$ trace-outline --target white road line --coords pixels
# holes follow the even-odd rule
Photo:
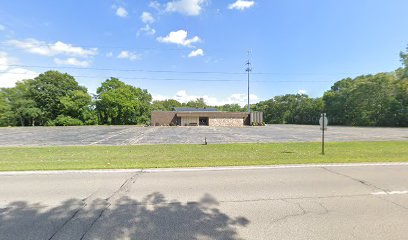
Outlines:
[[[375,195],[401,195],[408,194],[408,191],[391,191],[383,192],[385,191],[382,191],[378,192],[374,192],[370,194]]]
[[[40,171],[10,171],[0,172],[0,176],[21,175],[56,175],[77,173],[79,174],[96,173],[94,174],[102,173],[100,174],[111,173],[134,173],[138,172],[149,173],[172,172],[194,172],[217,171],[223,171],[246,170],[252,170],[275,169],[307,168],[335,167],[355,167],[378,166],[408,166],[408,162],[406,163],[403,162],[399,163],[369,163],[347,164],[304,164],[282,165],[258,166],[253,166],[211,167],[185,168],[169,168],[147,169],[122,169],[100,170],[62,170]]]
[[[131,131],[133,129],[125,129],[123,130],[122,130],[113,135],[111,135],[103,139],[90,143],[89,145],[95,145],[108,140],[112,138],[120,135]]]

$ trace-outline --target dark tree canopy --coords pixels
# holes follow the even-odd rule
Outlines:
[[[181,107],[182,105],[181,103],[176,100],[172,99],[165,99],[167,100],[163,100],[159,101],[160,100],[153,101],[151,107],[153,112],[154,111],[171,111],[175,108],[177,107]]]
[[[146,123],[150,118],[150,103],[152,100],[152,96],[145,90],[128,85],[116,78],[111,78],[102,83],[102,85],[97,90],[97,94],[96,109],[98,113],[100,124],[116,124],[120,125],[125,124],[137,124]]]
[[[46,118],[53,120],[59,115],[64,114],[64,106],[61,102],[61,98],[71,95],[73,91],[81,91],[87,94],[86,88],[79,86],[75,78],[70,75],[66,73],[61,73],[57,71],[49,71],[41,74],[32,81],[29,82],[30,86],[29,85],[30,94],[33,99],[44,114]]]
[[[331,123],[342,125],[365,126],[408,126],[407,112],[408,108],[407,99],[408,96],[406,80],[398,79],[395,74],[389,73],[379,73],[381,74],[361,76],[354,79],[345,79],[338,82],[328,91],[324,95],[323,99],[325,104],[325,109],[327,113],[331,118]]]
[[[282,96],[277,96],[269,100],[259,102],[259,103],[252,106],[252,110],[264,112],[265,122],[267,123],[284,124],[282,123],[297,124],[315,124],[318,122],[318,118],[323,108],[323,103],[321,98],[310,98],[306,95],[302,94],[289,94]]]

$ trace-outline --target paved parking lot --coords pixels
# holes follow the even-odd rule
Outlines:
[[[0,146],[54,146],[77,145],[127,145],[150,144],[196,144],[203,143],[205,137],[209,143],[230,143],[269,142],[315,142],[321,140],[321,132],[318,126],[292,125],[270,125],[265,127],[243,127],[239,128],[227,127],[149,127],[127,126],[93,126],[71,127],[30,127],[8,128],[0,128]],[[326,141],[377,141],[400,140],[408,140],[408,128],[377,128],[355,127],[337,127],[333,126],[328,129],[326,136]]]

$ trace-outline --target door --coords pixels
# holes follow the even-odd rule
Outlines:
[[[199,125],[202,126],[208,126],[209,125],[209,121],[208,117],[200,117],[199,120]]]

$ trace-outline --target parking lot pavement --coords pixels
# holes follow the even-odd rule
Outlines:
[[[263,143],[272,142],[317,142],[321,140],[321,133],[319,126],[301,125],[269,125],[264,127],[149,127],[127,126],[92,126],[70,127],[24,127],[0,128],[0,146],[58,146],[81,145],[127,145],[150,144],[198,144],[203,142],[205,137],[209,143],[255,143],[259,142]],[[331,126],[325,134],[327,142],[342,141],[371,141],[408,140],[408,128],[385,128],[363,127],[346,127]]]

